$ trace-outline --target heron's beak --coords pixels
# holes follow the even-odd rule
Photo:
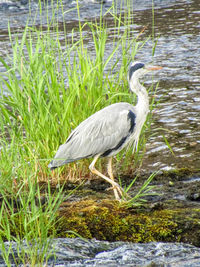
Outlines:
[[[160,66],[147,66],[145,67],[148,71],[159,70],[163,68]]]

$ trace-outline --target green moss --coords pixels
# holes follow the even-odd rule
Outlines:
[[[162,241],[169,241],[173,238],[177,228],[177,224],[173,221],[171,215],[167,214],[158,214],[159,212],[155,212],[152,214],[147,214],[143,213],[124,216],[120,214],[116,214],[111,212],[106,208],[101,209],[103,210],[98,211],[98,214],[94,213],[87,214],[88,229],[90,229],[92,236],[98,239],[102,239],[112,241],[116,241],[121,240],[126,241],[139,242]]]
[[[187,207],[175,200],[168,200],[160,206],[154,206],[151,210],[150,206],[137,208],[127,208],[112,200],[91,200],[83,200],[75,202],[66,202],[60,211],[58,218],[58,222],[54,225],[49,233],[53,232],[58,237],[75,237],[78,235],[88,239],[95,238],[99,240],[118,241],[141,242],[141,243],[154,241],[173,242],[183,242],[190,243],[196,246],[200,247],[200,209],[196,208]],[[25,229],[22,223],[20,214],[16,214],[13,220],[10,228],[12,236],[18,236],[22,238],[29,229]],[[46,222],[48,225],[48,219],[46,216]],[[3,233],[1,238],[4,238]]]
[[[61,217],[58,224],[56,228],[57,236],[58,237],[67,237],[72,238],[77,237],[77,234],[83,237],[90,239],[92,238],[92,236],[86,223],[84,218],[76,217],[75,216],[66,220],[65,216]]]
[[[111,201],[100,205],[91,201],[79,203],[81,205],[73,206],[73,209],[68,208],[62,216],[62,224],[60,227],[59,236],[66,236],[66,230],[75,231],[80,235],[87,238],[95,238],[99,240],[118,241],[144,242],[159,241],[176,241],[180,239],[180,230],[177,223],[174,219],[174,211],[165,210],[148,212],[150,211],[144,211],[136,210],[130,211],[115,204],[111,204]]]

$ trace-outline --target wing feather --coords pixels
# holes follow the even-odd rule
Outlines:
[[[107,156],[106,152],[110,152],[108,154],[115,148],[119,149],[120,143],[124,140],[130,135],[131,131],[133,132],[135,121],[133,115],[132,118],[128,115],[131,111],[134,115],[133,107],[127,103],[119,103],[107,107],[94,114],[77,126],[67,139],[65,144],[60,146],[52,163],[53,165],[60,166],[68,162],[74,161],[78,159],[91,157],[99,154],[100,155]],[[60,159],[60,163],[56,163],[55,159]]]

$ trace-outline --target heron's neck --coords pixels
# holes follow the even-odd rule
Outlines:
[[[147,115],[149,111],[149,103],[148,94],[145,88],[140,83],[138,79],[134,79],[130,85],[131,85],[131,88],[133,88],[133,93],[134,91],[137,95],[137,103],[135,107],[136,111],[136,131],[134,136],[135,140],[133,150],[136,148],[137,149],[139,137],[141,130],[146,120]],[[135,87],[135,91],[134,89]]]
[[[143,112],[141,113],[146,113],[146,115],[149,111],[149,101],[148,94],[145,88],[146,87],[143,87],[140,83],[138,79],[136,79],[133,83],[133,88],[137,88],[138,89],[137,92],[137,98],[138,98],[137,100],[136,109],[139,109],[137,110]]]

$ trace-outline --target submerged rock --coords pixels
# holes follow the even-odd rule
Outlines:
[[[111,267],[118,266],[165,266],[170,267],[174,266],[179,267],[195,267],[200,266],[200,249],[188,244],[178,243],[169,243],[153,242],[144,244],[123,242],[112,242],[92,240],[87,241],[77,238],[73,239],[67,238],[62,238],[60,239],[53,239],[49,249],[49,251],[53,250],[54,252],[47,262],[48,266],[57,266],[62,267],[66,266],[70,267],[74,266],[78,267],[95,266],[107,266]],[[13,255],[19,259],[21,255],[17,254],[16,245],[13,241],[12,245],[13,249]],[[0,254],[0,266],[6,266],[1,256]],[[9,246],[11,244],[5,241],[5,246]],[[11,266],[15,266],[14,261],[11,260],[12,264]],[[18,266],[23,266],[22,264],[18,264]]]

